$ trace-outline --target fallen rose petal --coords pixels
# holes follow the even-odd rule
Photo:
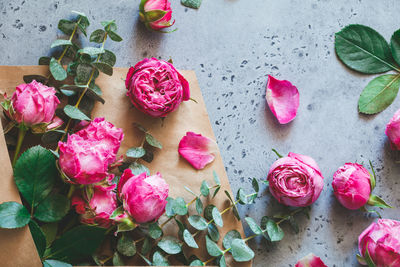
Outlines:
[[[301,259],[295,266],[296,267],[327,267],[320,258],[316,256],[312,253],[309,254]]]
[[[212,145],[215,143],[209,138],[193,132],[187,132],[185,136],[180,140],[178,151],[180,155],[184,158],[195,168],[199,170],[204,168],[205,166],[213,161],[215,157],[213,153]]]
[[[293,120],[296,116],[299,105],[299,94],[298,89],[294,86],[287,80],[280,80],[276,79],[270,75],[268,75],[268,79],[266,93],[266,99],[269,107],[272,112],[281,124],[286,124]]]

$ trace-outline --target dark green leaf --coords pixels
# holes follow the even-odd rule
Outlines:
[[[143,255],[147,255],[150,251],[152,247],[151,241],[150,238],[146,237],[145,238],[142,245],[141,252]]]
[[[149,145],[157,148],[162,149],[162,145],[155,137],[148,133],[146,133],[145,136],[146,141]]]
[[[223,254],[222,250],[218,247],[218,245],[207,236],[206,237],[206,245],[207,251],[210,256],[216,257],[222,255],[224,255]]]
[[[77,53],[82,53],[87,54],[91,56],[98,56],[96,55],[100,54],[104,53],[104,49],[103,48],[91,47],[86,47],[77,51],[79,52]]]
[[[199,215],[201,215],[203,211],[203,204],[200,198],[197,198],[196,201],[196,210]]]
[[[20,203],[14,202],[3,202],[0,206],[0,228],[5,228],[9,229],[18,228],[22,227],[26,225],[30,222],[30,215],[26,208],[22,205]]]
[[[58,172],[56,166],[55,159],[52,153],[48,150],[40,146],[35,146],[25,151],[19,158],[14,168],[14,178],[20,192],[31,207],[35,207],[48,196],[53,187]]]
[[[255,222],[253,218],[249,217],[246,217],[245,219],[248,224],[250,228],[255,234],[259,235],[263,234],[263,232],[260,226]]]
[[[393,102],[397,95],[400,85],[400,74],[397,75],[393,74],[389,74],[376,77],[367,85],[361,94],[358,102],[359,112],[367,114],[374,114],[380,112],[389,106]]]
[[[224,237],[223,241],[223,245],[225,249],[229,249],[231,248],[231,244],[234,239],[241,239],[241,234],[236,230],[232,230],[228,232],[227,232],[225,236]]]
[[[397,64],[400,64],[400,30],[396,30],[398,31],[394,32],[391,38],[391,42],[390,43],[392,55]]]
[[[112,259],[113,266],[124,266],[125,264],[122,258],[119,254],[118,252],[115,252]]]
[[[221,187],[219,184],[215,189],[215,190],[212,197],[214,198],[217,194],[221,188]]]
[[[298,234],[300,230],[299,231],[299,227],[293,216],[290,216],[289,219],[289,223],[295,233]]]
[[[110,30],[109,32],[108,30],[108,36],[109,36],[111,40],[118,42],[121,42],[123,40],[121,36],[120,36],[115,32]]]
[[[106,63],[111,66],[114,66],[116,62],[116,57],[114,53],[109,50],[105,50],[103,54],[102,53],[99,59],[100,62]]]
[[[104,39],[105,35],[105,31],[101,29],[98,29],[94,31],[90,36],[90,42],[102,43]]]
[[[96,62],[91,64],[100,71],[110,76],[113,74],[113,70],[112,66],[108,65],[107,63],[101,62]]]
[[[135,175],[138,175],[143,173],[146,172],[149,176],[150,174],[150,172],[148,168],[142,164],[135,162],[131,164],[130,163],[129,168],[133,171],[131,172]]]
[[[190,8],[197,9],[200,7],[202,0],[181,0],[181,4]]]
[[[93,100],[101,102],[103,105],[105,102],[105,100],[90,88],[90,89],[86,91],[86,96],[93,99]]]
[[[233,200],[232,197],[231,197],[229,192],[225,190],[224,192],[231,202],[233,206],[232,209],[232,211],[235,217],[240,221],[240,217],[237,209],[236,204]]]
[[[41,138],[41,141],[45,144],[50,144],[58,142],[61,138],[65,132],[61,130],[52,130],[54,131],[49,131],[44,133]]]
[[[183,238],[186,244],[190,247],[194,248],[198,248],[198,246],[195,240],[190,232],[186,229],[183,232]]]
[[[198,215],[191,215],[193,216],[189,216],[188,221],[192,227],[193,226],[195,229],[199,230],[203,230],[207,229],[208,225],[207,221],[205,219]]]
[[[49,64],[50,71],[55,80],[61,81],[67,78],[67,73],[61,64],[53,57],[52,57]]]
[[[78,19],[80,20],[79,24],[86,29],[90,24],[90,23],[87,17],[83,12],[73,11],[71,12],[74,13],[78,15]]]
[[[58,228],[58,223],[49,223],[41,226],[41,228],[46,238],[46,246],[49,247],[52,243],[55,240]]]
[[[208,226],[208,234],[211,239],[215,242],[218,242],[219,238],[220,240],[220,235],[218,229],[214,223],[210,223]]]
[[[153,10],[149,11],[144,13],[144,14],[146,22],[153,22],[159,20],[165,16],[167,12],[168,11],[160,10]]]
[[[72,42],[70,40],[59,39],[55,40],[51,45],[51,49],[52,48],[60,46],[72,46]]]
[[[213,219],[213,213],[212,215],[213,210],[215,207],[215,205],[211,204],[209,204],[209,206],[208,204],[204,210],[204,218],[210,221],[211,220]]]
[[[232,243],[231,244],[231,250],[233,258],[238,262],[243,262],[248,261],[254,258],[254,253],[247,245],[244,240],[240,239],[233,239]]]
[[[178,226],[179,230],[178,232],[178,236],[182,239],[183,239],[183,231],[187,228],[184,223],[179,220],[175,218],[174,219],[175,221]]]
[[[71,264],[56,260],[50,259],[43,261],[43,267],[72,267],[72,265]]]
[[[34,217],[43,222],[55,222],[61,220],[68,212],[70,208],[70,202],[68,198],[63,195],[59,194],[51,194],[39,204],[35,212]]]
[[[136,253],[136,245],[134,241],[130,235],[128,234],[123,234],[117,243],[117,249],[120,254],[127,256],[134,256]]]
[[[163,250],[165,252],[169,254],[177,254],[181,252],[181,245],[179,241],[179,240],[172,236],[165,236],[167,237],[163,237],[158,243],[157,246]]]
[[[153,265],[156,266],[169,266],[168,260],[163,256],[161,252],[157,251],[155,251],[152,258],[153,262]]]
[[[378,196],[371,194],[369,199],[368,200],[367,204],[373,206],[384,208],[393,208],[393,207],[386,203],[383,199]]]
[[[223,221],[221,215],[221,214],[218,209],[219,208],[215,207],[212,210],[212,217],[214,221],[219,227],[223,227]]]
[[[185,202],[183,198],[182,197],[178,197],[173,201],[173,205],[172,207],[175,213],[179,214],[177,215],[182,215],[182,216],[187,214],[188,210]]]
[[[203,180],[202,185],[201,183],[200,191],[203,196],[206,197],[209,195],[209,187],[207,181]]]
[[[146,133],[147,131],[147,129],[146,129],[141,125],[135,122],[133,124],[136,128],[142,132]]]
[[[46,238],[44,234],[39,226],[35,221],[31,220],[29,223],[29,228],[37,250],[40,258],[42,258],[46,248]]]
[[[283,231],[276,222],[272,220],[268,220],[266,226],[266,230],[269,237],[272,242],[278,241],[282,240],[284,236],[284,232]]]
[[[256,193],[260,192],[259,191],[259,184],[256,178],[253,178],[252,181],[252,186]]]
[[[81,120],[85,120],[90,121],[90,118],[87,116],[78,108],[74,106],[68,105],[67,104],[64,108],[64,111],[67,116],[73,119]]]
[[[67,35],[71,35],[74,29],[76,24],[75,22],[63,19],[61,19],[58,24],[58,29],[60,30]]]
[[[159,238],[163,235],[163,231],[162,230],[158,224],[159,223],[155,222],[149,225],[149,236],[154,239],[158,239]]]
[[[40,75],[25,75],[24,74],[23,79],[25,83],[30,83],[34,80],[43,84],[46,84],[48,82],[48,78]]]
[[[369,27],[361,25],[350,25],[335,34],[335,50],[340,60],[351,69],[364,73],[382,73],[396,68],[393,64],[391,53],[389,46],[385,39],[376,31]]]
[[[45,57],[40,57],[38,63],[40,65],[49,65],[50,63],[50,59],[52,58],[48,57],[44,56]]]
[[[146,153],[146,150],[142,147],[134,147],[129,149],[128,149],[126,153],[127,158],[128,157],[135,158],[139,158],[143,157]]]

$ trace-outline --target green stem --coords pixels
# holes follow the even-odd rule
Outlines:
[[[14,156],[12,163],[12,166],[15,166],[16,161],[18,157],[20,151],[24,138],[27,131],[26,127],[24,125],[20,125],[19,128],[19,130],[17,144]]]
[[[73,193],[75,190],[75,186],[71,184],[68,192],[67,197],[69,200],[71,198]]]

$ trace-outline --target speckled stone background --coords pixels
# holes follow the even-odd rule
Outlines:
[[[378,177],[375,192],[395,206],[400,207],[400,164],[400,154],[391,151],[384,133],[386,123],[400,106],[399,98],[385,111],[375,116],[362,116],[357,113],[357,101],[362,89],[373,77],[356,74],[345,67],[337,60],[334,51],[334,33],[351,22],[372,26],[387,39],[400,27],[398,18],[400,7],[397,0],[324,0],[318,1],[290,0],[205,0],[198,11],[188,9],[180,5],[178,0],[173,0],[172,5],[178,31],[170,34],[149,33],[138,21],[138,0],[88,1],[0,0],[0,65],[35,65],[40,56],[48,54],[50,44],[61,33],[56,30],[58,19],[70,16],[70,10],[78,10],[87,13],[92,23],[90,32],[98,27],[101,20],[116,19],[119,26],[119,33],[126,39],[121,43],[106,44],[117,54],[117,66],[130,66],[145,57],[173,58],[175,65],[181,69],[194,69],[202,89],[212,123],[233,190],[243,187],[250,190],[250,177],[264,179],[270,166],[277,157],[270,151],[273,147],[284,154],[290,151],[310,155],[317,161],[325,177],[325,187],[318,201],[313,205],[310,220],[299,215],[300,234],[295,235],[285,226],[286,235],[283,241],[269,247],[259,238],[250,243],[256,252],[254,266],[294,266],[298,259],[311,252],[320,256],[328,266],[356,266],[357,236],[376,218],[357,211],[349,211],[340,206],[333,196],[331,187],[332,175],[338,167],[348,161],[367,162],[371,159],[376,168]],[[267,74],[292,81],[300,90],[300,106],[297,118],[287,126],[279,125],[266,107],[265,92]],[[276,201],[270,198],[263,185],[263,193],[257,204],[249,208],[240,210],[242,216],[249,215],[259,220],[279,207]],[[384,218],[400,219],[400,208],[381,211]],[[245,224],[247,235],[252,233]]]

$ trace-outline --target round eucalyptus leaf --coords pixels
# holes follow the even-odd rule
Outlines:
[[[202,217],[198,215],[191,215],[193,216],[189,216],[188,221],[192,227],[193,226],[195,229],[199,230],[203,230],[207,229],[208,225],[207,221]]]
[[[181,246],[182,246],[178,239],[172,236],[165,236],[167,237],[163,237],[158,243],[157,246],[163,250],[165,252],[169,254],[177,254],[181,252],[182,251]]]
[[[18,228],[22,227],[26,225],[30,222],[30,215],[28,211],[22,204],[15,202],[4,202],[0,204],[0,228],[5,228],[9,229]]]

